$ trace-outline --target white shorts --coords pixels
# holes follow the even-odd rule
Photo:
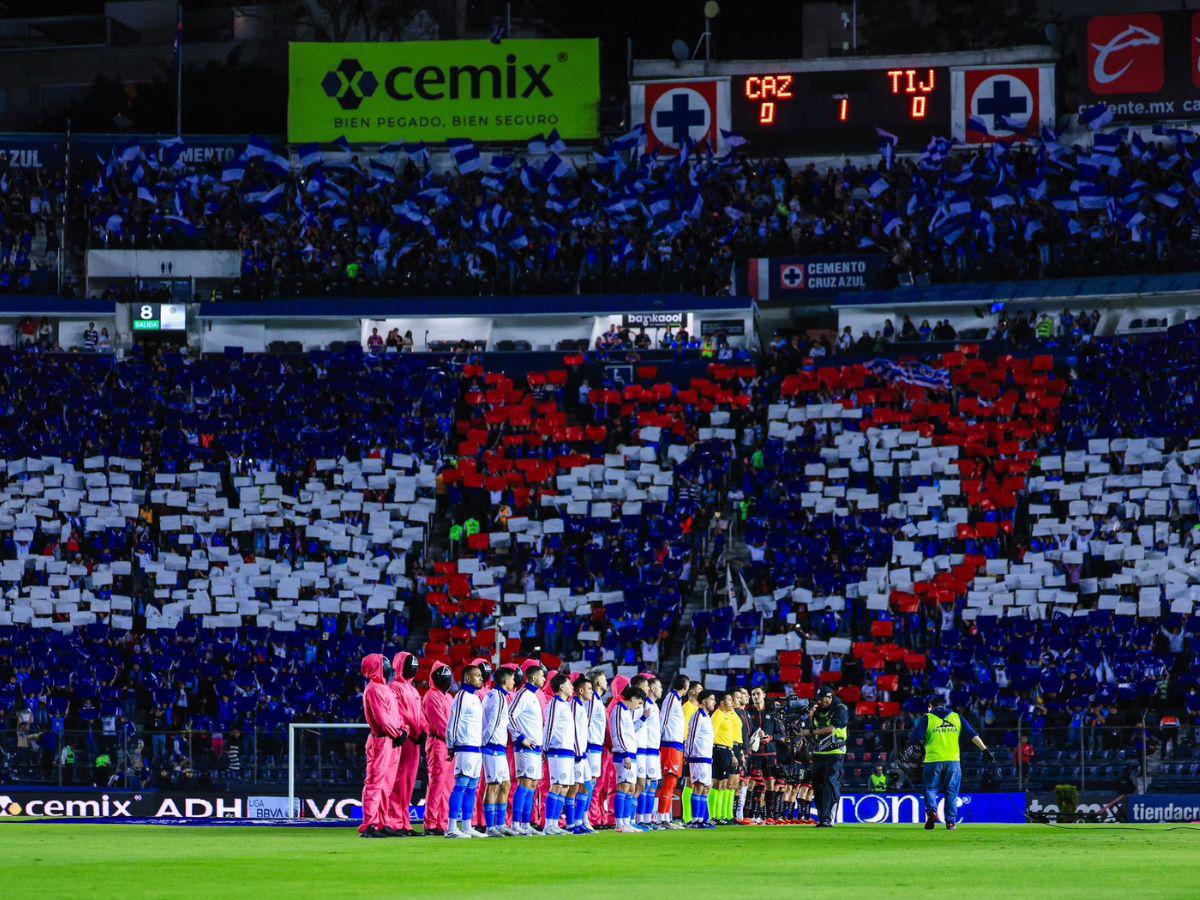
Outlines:
[[[585,784],[591,778],[590,771],[590,766],[586,757],[574,760],[574,775],[575,783],[581,785]]]
[[[639,750],[636,761],[636,765],[637,777],[644,780],[647,776],[649,758],[646,754],[644,750]]]
[[[515,752],[515,773],[517,778],[526,778],[540,781],[543,774],[543,758],[541,752],[522,749]]]
[[[586,759],[589,769],[589,780],[600,780],[602,773],[603,759],[603,755],[602,751],[596,750],[588,750]]]
[[[712,783],[712,767],[710,763],[703,763],[689,762],[690,780],[694,783],[698,783],[705,786],[711,787]]]
[[[575,783],[575,761],[573,757],[547,756],[550,781],[551,785],[570,786]]]
[[[455,753],[454,770],[456,776],[464,776],[477,779],[481,774],[482,762],[482,754],[474,751],[460,751]]]
[[[660,751],[658,748],[651,748],[652,755],[646,757],[646,763],[647,767],[646,776],[649,780],[662,780],[662,771]]]
[[[638,768],[637,759],[632,756],[625,760],[621,760],[614,757],[614,764],[616,775],[616,781],[620,784],[632,784],[636,783],[638,776]],[[628,767],[625,763],[629,763]]]
[[[508,783],[511,779],[508,757],[506,753],[485,753],[483,755],[483,767],[485,782],[491,784]]]

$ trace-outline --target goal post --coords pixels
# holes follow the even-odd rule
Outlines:
[[[298,773],[301,769],[303,757],[302,747],[298,753],[297,740],[297,732],[320,731],[333,731],[366,730],[370,727],[363,722],[314,723],[300,722],[290,722],[288,726],[287,756],[288,760],[288,810],[292,818],[300,818],[301,811],[296,790]]]

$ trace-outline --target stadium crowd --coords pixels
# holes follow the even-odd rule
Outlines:
[[[24,756],[55,778],[68,733],[87,734],[80,756],[111,752],[117,735],[143,736],[143,769],[228,766],[229,735],[254,733],[269,756],[288,720],[354,720],[359,686],[345,675],[368,649],[406,644],[415,602],[433,617],[421,655],[422,679],[437,658],[460,668],[499,646],[509,665],[534,655],[552,669],[640,672],[673,667],[723,689],[759,687],[804,702],[828,685],[854,710],[865,753],[889,753],[931,691],[1014,742],[1019,717],[1037,754],[1055,727],[1089,727],[1106,749],[1130,749],[1115,726],[1137,724],[1146,710],[1200,714],[1194,671],[1197,618],[1189,613],[1197,453],[1183,440],[1194,412],[1185,388],[1195,337],[1183,336],[1092,341],[1068,368],[1048,356],[984,358],[967,345],[918,365],[770,365],[699,361],[671,372],[638,365],[629,384],[597,380],[583,355],[518,381],[462,356],[452,371],[431,367],[418,355],[314,354],[302,360],[249,356],[195,360],[173,353],[117,360],[7,352],[3,365],[7,515],[1,523],[5,703],[25,731]],[[676,628],[699,575],[710,591],[688,637]],[[425,563],[426,531],[401,521],[435,527],[444,550]],[[65,661],[82,656],[94,662],[83,675]],[[170,733],[189,733],[188,755]]]
[[[1098,132],[1071,145],[1046,128],[1040,141],[1015,148],[1000,142],[965,152],[938,138],[920,152],[885,140],[877,162],[791,169],[783,160],[756,159],[738,136],[729,135],[727,154],[717,159],[705,145],[675,157],[643,152],[644,137],[637,129],[594,150],[589,161],[574,161],[556,135],[531,141],[528,155],[483,155],[468,140],[451,147],[452,166],[434,169],[426,146],[400,143],[358,153],[347,144],[286,148],[252,137],[236,161],[183,163],[181,139],[116,148],[109,160],[82,160],[76,171],[80,190],[69,214],[90,247],[236,248],[242,251],[241,297],[266,298],[280,296],[691,291],[712,295],[729,291],[734,261],[761,256],[879,253],[886,257],[885,287],[904,274],[934,282],[1180,271],[1196,266],[1195,132],[1170,128],[1149,139],[1126,131]],[[51,219],[58,199],[41,182],[47,175],[14,175],[8,190],[4,278],[27,290],[29,218]]]
[[[56,273],[64,190],[64,173],[45,169],[8,167],[0,177],[0,293],[52,292]]]

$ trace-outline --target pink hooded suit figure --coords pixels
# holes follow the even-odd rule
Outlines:
[[[616,776],[611,747],[611,737],[606,734],[605,747],[603,752],[601,776],[597,784],[591,810],[594,823],[608,826],[614,824],[615,819],[612,804],[612,796],[616,791]],[[620,696],[629,683],[629,678],[623,675],[616,675],[610,686],[611,697],[607,709],[610,713],[615,704],[620,702]]]
[[[443,834],[447,827],[449,798],[454,786],[453,763],[447,760],[446,729],[453,699],[447,692],[452,680],[451,671],[447,664],[439,660],[432,663],[430,688],[422,699],[422,708],[426,729],[426,755],[428,775],[424,825],[426,834]]]
[[[388,808],[389,825],[394,829],[411,834],[410,804],[420,763],[420,743],[426,732],[420,693],[411,681],[420,666],[415,656],[403,650],[395,655],[392,662],[396,677],[390,686],[395,696],[403,725],[411,738],[401,747],[397,772]]]
[[[408,744],[394,694],[386,681],[391,672],[382,654],[370,654],[362,659],[361,672],[369,680],[363,692],[364,717],[370,731],[366,744],[366,776],[362,793],[363,821],[358,830],[363,837],[389,837],[387,817],[389,799],[392,792],[402,745]]]

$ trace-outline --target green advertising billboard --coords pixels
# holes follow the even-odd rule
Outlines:
[[[556,129],[564,139],[589,139],[597,136],[597,105],[599,98],[599,48],[597,39],[528,40],[367,43],[290,43],[289,58],[288,138],[292,142],[329,142],[343,136],[352,143],[384,143],[396,140],[442,142],[449,138],[468,138],[479,141],[521,141]]]

